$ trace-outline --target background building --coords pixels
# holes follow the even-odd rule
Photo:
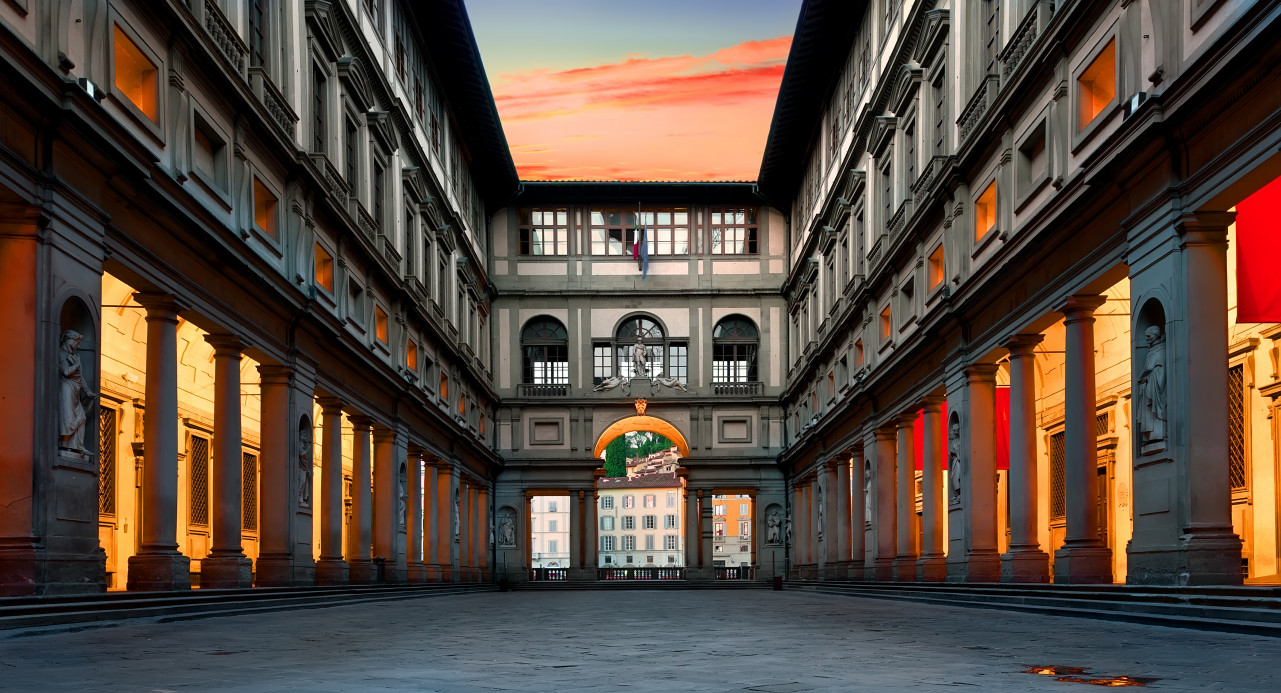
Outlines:
[[[598,495],[599,535],[598,567],[685,567],[683,507],[684,503],[683,480],[673,472],[651,472],[635,476],[597,478],[596,485]]]
[[[567,568],[570,552],[569,509],[569,496],[535,496],[530,500],[531,556],[530,568]]]

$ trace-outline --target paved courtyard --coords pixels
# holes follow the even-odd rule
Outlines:
[[[1074,666],[1091,670],[1087,678],[1107,675],[1154,678],[1149,690],[1277,691],[1281,640],[1269,638],[786,591],[612,591],[486,593],[158,624],[138,622],[78,632],[0,638],[0,691],[487,691],[491,690],[836,691],[1087,691],[1095,688],[1024,672],[1029,666]]]

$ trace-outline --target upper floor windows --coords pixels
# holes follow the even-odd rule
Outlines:
[[[996,205],[996,182],[991,181],[977,199],[975,203],[975,242],[981,240],[992,230],[996,227],[997,220]]]
[[[711,254],[755,254],[759,252],[758,245],[757,208],[712,208],[711,213]]]
[[[944,249],[941,243],[930,255],[928,261],[928,289],[932,291],[942,284],[945,278],[945,266]]]
[[[983,0],[980,19],[982,23],[982,58],[985,69],[985,74],[998,74],[997,60],[1000,49],[1000,12],[1001,0]]]
[[[332,255],[320,244],[316,242],[314,250],[315,254],[314,265],[315,282],[319,286],[331,294],[334,289],[334,261]]]
[[[685,255],[689,253],[689,212],[687,208],[667,208],[663,209],[641,211],[639,224],[648,230],[645,236],[649,255]]]
[[[147,118],[154,123],[158,123],[159,96],[158,67],[118,24],[114,25],[113,39],[114,87]]]
[[[521,255],[569,255],[569,215],[566,207],[556,209],[522,209],[518,212],[520,216],[519,239],[519,251]]]
[[[589,212],[591,247],[591,255],[621,255],[631,256],[636,242],[636,229],[637,225],[636,212],[613,209],[594,209]]]
[[[755,325],[744,316],[729,316],[718,322],[713,331],[713,361],[712,381],[716,383],[739,382],[754,382],[758,380],[757,353],[759,338]]]
[[[1081,131],[1103,112],[1104,108],[1116,98],[1116,69],[1115,38],[1109,40],[1103,48],[1077,78],[1078,121],[1077,130]]]
[[[326,76],[320,65],[312,65],[312,99],[311,108],[312,152],[324,154],[326,150],[326,96],[325,92],[326,84]]]
[[[248,34],[250,65],[254,67],[266,67],[268,59],[268,0],[249,0],[247,9],[249,29]]]
[[[279,240],[278,216],[278,199],[262,181],[255,175],[253,185],[254,225],[263,233],[274,240]]]
[[[346,181],[354,196],[359,171],[358,148],[359,129],[352,118],[346,117],[345,121],[343,146],[344,150],[344,163]]]
[[[566,330],[560,322],[550,317],[539,317],[530,321],[522,332],[522,382],[533,384],[568,384],[568,339]]]

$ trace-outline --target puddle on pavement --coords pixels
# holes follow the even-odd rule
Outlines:
[[[1145,687],[1149,684],[1158,681],[1159,678],[1123,676],[1104,676],[1091,674],[1088,668],[1060,666],[1030,666],[1023,673],[1055,677],[1055,681],[1069,682],[1108,687]]]

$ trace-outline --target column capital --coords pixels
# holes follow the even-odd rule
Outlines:
[[[821,465],[825,468],[833,470],[838,469],[843,465],[848,463],[848,459],[840,458],[830,458]]]
[[[176,323],[179,312],[187,309],[186,305],[181,303],[173,294],[158,292],[137,292],[133,294],[133,299],[147,309],[146,320],[164,320]]]
[[[1070,323],[1093,319],[1093,312],[1106,303],[1106,297],[1099,295],[1074,295],[1068,297],[1058,312],[1064,315],[1065,323]]]
[[[222,333],[208,333],[204,338],[207,343],[214,347],[214,354],[216,358],[233,358],[239,361],[242,357],[242,353],[247,345],[238,337],[234,335]]]
[[[337,397],[327,396],[316,398],[322,409],[322,415],[341,415],[345,403]]]
[[[928,395],[922,398],[922,408],[927,413],[941,413],[942,407],[947,398],[937,395]]]
[[[991,384],[995,382],[995,375],[999,368],[998,364],[979,363],[966,366],[964,370],[968,383],[981,384]]]
[[[874,434],[877,441],[891,441],[896,440],[897,431],[895,426],[885,426],[875,429]]]
[[[1189,245],[1220,244],[1226,243],[1228,228],[1235,220],[1236,212],[1203,211],[1184,213],[1175,223],[1175,227],[1180,236],[1182,247]]]
[[[1004,345],[1008,351],[1011,359],[1031,357],[1036,346],[1042,343],[1044,339],[1044,334],[1034,333],[1036,334],[1016,334],[1008,338]]]
[[[909,429],[913,427],[915,423],[917,414],[914,410],[913,412],[903,413],[896,416],[894,420],[896,425],[896,430]]]
[[[268,364],[259,364],[256,369],[259,371],[261,384],[266,385],[288,385],[293,378],[294,370],[291,366]]]
[[[373,423],[373,419],[367,416],[360,414],[349,416],[349,418],[356,432],[368,432]]]
[[[384,441],[390,439],[394,440],[398,436],[398,431],[394,428],[378,425],[373,426],[373,436],[375,441]]]

